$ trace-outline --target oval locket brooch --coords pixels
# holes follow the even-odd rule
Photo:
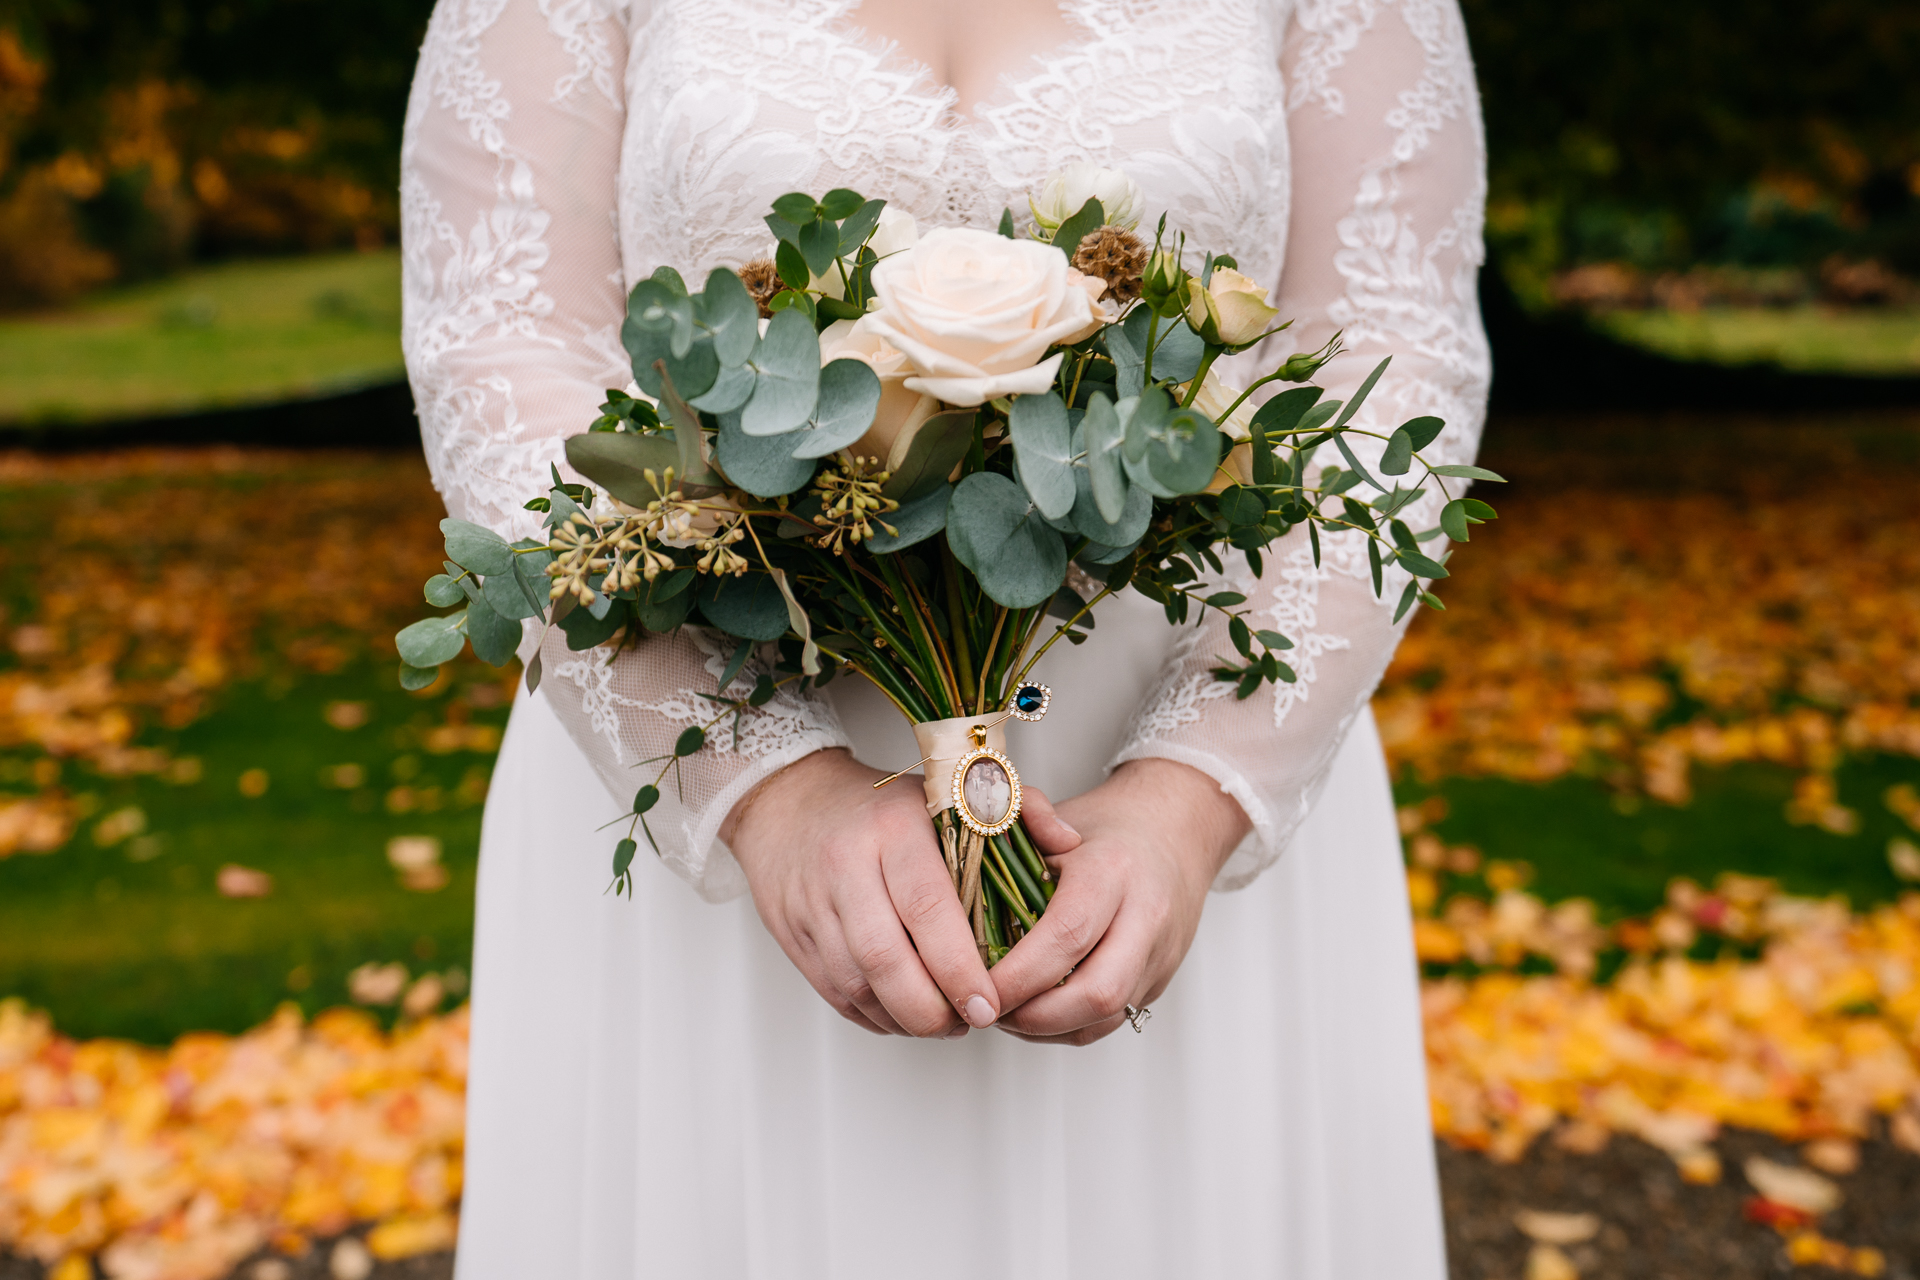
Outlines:
[[[1019,686],[999,720],[970,726],[973,748],[957,761],[952,777],[951,798],[956,815],[967,829],[982,836],[996,836],[1008,830],[1018,818],[1021,810],[1022,786],[1018,772],[1007,756],[985,745],[988,729],[1010,717],[1035,723],[1045,715],[1050,703],[1051,693],[1046,685],[1030,683]]]

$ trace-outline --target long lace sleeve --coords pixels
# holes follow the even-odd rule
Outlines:
[[[431,20],[412,90],[402,147],[404,347],[432,476],[451,513],[517,539],[537,532],[540,518],[521,505],[548,485],[549,465],[562,462],[564,437],[586,428],[608,388],[627,385],[630,375],[617,333],[624,311],[623,272],[615,217],[630,12],[595,0],[440,0]],[[545,680],[536,696],[548,698],[614,798],[608,817],[624,811],[644,779],[633,766],[668,751],[685,726],[708,719],[725,660],[703,636],[687,631],[651,638],[609,662],[607,649],[573,654],[557,629],[544,642]],[[783,692],[683,763],[649,822],[664,861],[710,900],[743,892],[744,880],[716,833],[730,807],[767,774],[814,750],[846,741],[825,705]],[[758,672],[751,663],[732,691],[744,696]],[[529,627],[523,657],[538,639]]]
[[[1346,349],[1318,378],[1331,397],[1347,397],[1383,356],[1395,358],[1355,422],[1380,432],[1423,413],[1441,416],[1448,425],[1425,455],[1436,462],[1470,462],[1478,444],[1492,368],[1475,297],[1485,191],[1484,145],[1472,68],[1457,0],[1300,0],[1283,44],[1292,156],[1291,218],[1277,305],[1294,328],[1239,359],[1230,377],[1246,382],[1296,350],[1313,350],[1339,330]],[[1238,700],[1209,670],[1232,648],[1218,619],[1185,632],[1113,763],[1146,756],[1178,759],[1207,773],[1243,806],[1255,830],[1221,872],[1216,888],[1244,887],[1281,854],[1318,796],[1339,748],[1383,673],[1404,628],[1390,621],[1404,577],[1375,599],[1363,543],[1354,535],[1326,539],[1320,565],[1301,531],[1274,546],[1260,580],[1243,571],[1234,580],[1267,625],[1296,641],[1288,658],[1299,679]],[[1434,524],[1440,503],[1431,493],[1406,517],[1416,529]],[[1384,442],[1354,440],[1356,452],[1370,465]]]

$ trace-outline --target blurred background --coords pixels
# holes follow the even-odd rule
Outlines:
[[[1426,1006],[1434,1115],[1456,1280],[1920,1274],[1920,224],[1920,8],[1859,0],[1465,0],[1486,108],[1493,174],[1482,294],[1499,372],[1483,462],[1509,477],[1498,520],[1458,548],[1447,611],[1419,616],[1375,703],[1396,774]],[[398,690],[391,632],[418,615],[439,539],[398,352],[397,141],[425,0],[0,0],[0,1279],[445,1276],[459,1199],[466,990],[479,816],[515,679],[469,661],[419,695]]]

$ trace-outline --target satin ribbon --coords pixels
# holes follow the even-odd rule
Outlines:
[[[984,725],[1001,718],[997,713],[918,723],[913,726],[916,741],[925,759],[925,787],[928,811],[931,817],[952,806],[952,780],[958,760],[976,749],[970,729],[976,725]],[[1004,754],[1006,750],[1004,724],[997,724],[987,729],[985,745]]]

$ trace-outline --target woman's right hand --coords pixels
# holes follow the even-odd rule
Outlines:
[[[952,1038],[992,1025],[999,1015],[998,999],[954,890],[926,811],[920,775],[908,775],[878,792],[871,785],[884,775],[857,762],[844,750],[825,750],[804,758],[766,780],[731,812],[720,832],[745,872],[760,918],[786,954],[822,997],[847,1019],[876,1033]],[[1028,821],[1046,831],[1048,845],[1065,841],[1047,825],[1056,822],[1044,796],[1028,788]]]

